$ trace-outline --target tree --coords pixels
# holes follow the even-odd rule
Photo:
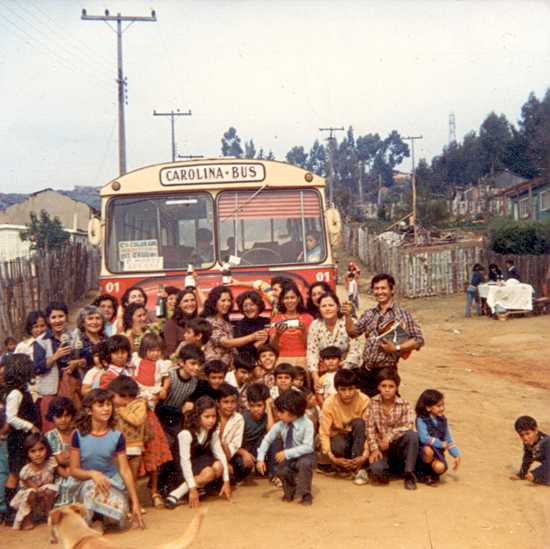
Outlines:
[[[285,158],[286,162],[304,168],[306,168],[308,157],[307,153],[305,151],[303,146],[295,146],[288,152]]]
[[[250,159],[251,159],[255,158],[256,154],[256,152],[254,144],[252,139],[251,138],[249,142],[245,142],[245,148],[244,157]]]
[[[21,231],[19,235],[22,241],[29,241],[31,244],[31,250],[40,251],[50,251],[59,249],[70,243],[70,234],[64,230],[61,221],[57,215],[52,221],[47,211],[43,209],[40,213],[40,219],[35,212],[30,212],[30,222],[26,224],[26,229]]]
[[[222,155],[225,157],[230,156],[238,158],[243,158],[243,150],[241,146],[241,139],[237,135],[236,129],[234,127],[230,127],[228,131],[224,133],[224,135],[221,141],[222,143]]]
[[[306,169],[317,174],[323,178],[326,172],[327,152],[325,146],[321,144],[316,139],[309,153],[308,160],[307,159]]]
[[[275,160],[275,156],[271,149],[268,152],[267,157],[266,155],[266,160]]]
[[[481,147],[485,153],[489,169],[491,176],[494,176],[496,170],[500,171],[506,168],[504,161],[509,147],[512,140],[512,135],[509,123],[504,115],[497,116],[493,111],[485,120],[482,124],[480,128],[479,136]]]

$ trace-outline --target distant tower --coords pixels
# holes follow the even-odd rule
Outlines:
[[[455,121],[455,117],[454,113],[451,112],[449,118],[449,144],[456,142]]]

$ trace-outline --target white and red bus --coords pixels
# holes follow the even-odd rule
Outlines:
[[[253,281],[260,279],[268,282],[274,275],[282,275],[294,280],[304,295],[314,281],[325,281],[334,288],[337,271],[331,248],[326,212],[325,180],[312,172],[283,162],[249,159],[220,158],[154,165],[135,170],[117,178],[100,190],[102,220],[94,219],[90,225],[90,241],[102,244],[101,291],[121,297],[127,288],[136,285],[142,287],[148,295],[148,307],[154,307],[159,284],[184,288],[184,278],[189,264],[193,265],[199,279],[200,287],[206,292],[222,282],[221,264],[230,255],[233,276],[239,280]],[[306,244],[312,237],[316,240],[314,250]],[[236,294],[245,289],[233,288]]]

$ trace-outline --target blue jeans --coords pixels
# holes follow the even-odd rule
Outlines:
[[[475,301],[476,309],[476,314],[480,316],[480,301],[479,296],[478,289],[470,286],[467,290],[467,298],[466,313],[466,317],[470,317],[470,313],[472,301]]]

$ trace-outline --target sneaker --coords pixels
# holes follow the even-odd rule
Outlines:
[[[416,490],[417,488],[415,480],[414,475],[410,474],[405,477],[404,486],[406,490]]]
[[[181,503],[173,496],[170,495],[165,499],[164,504],[165,508],[171,510],[175,509]]]
[[[354,484],[359,485],[365,485],[369,483],[369,477],[367,471],[364,469],[359,469],[355,475]]]
[[[272,477],[271,476],[270,481],[273,485],[277,487],[282,488],[283,484],[280,478],[278,477]]]
[[[286,492],[282,499],[283,502],[290,503],[293,501],[294,497],[294,493],[292,493],[286,494]]]
[[[355,477],[354,473],[353,473],[349,471],[338,471],[336,474],[338,478],[346,480],[353,480]]]

